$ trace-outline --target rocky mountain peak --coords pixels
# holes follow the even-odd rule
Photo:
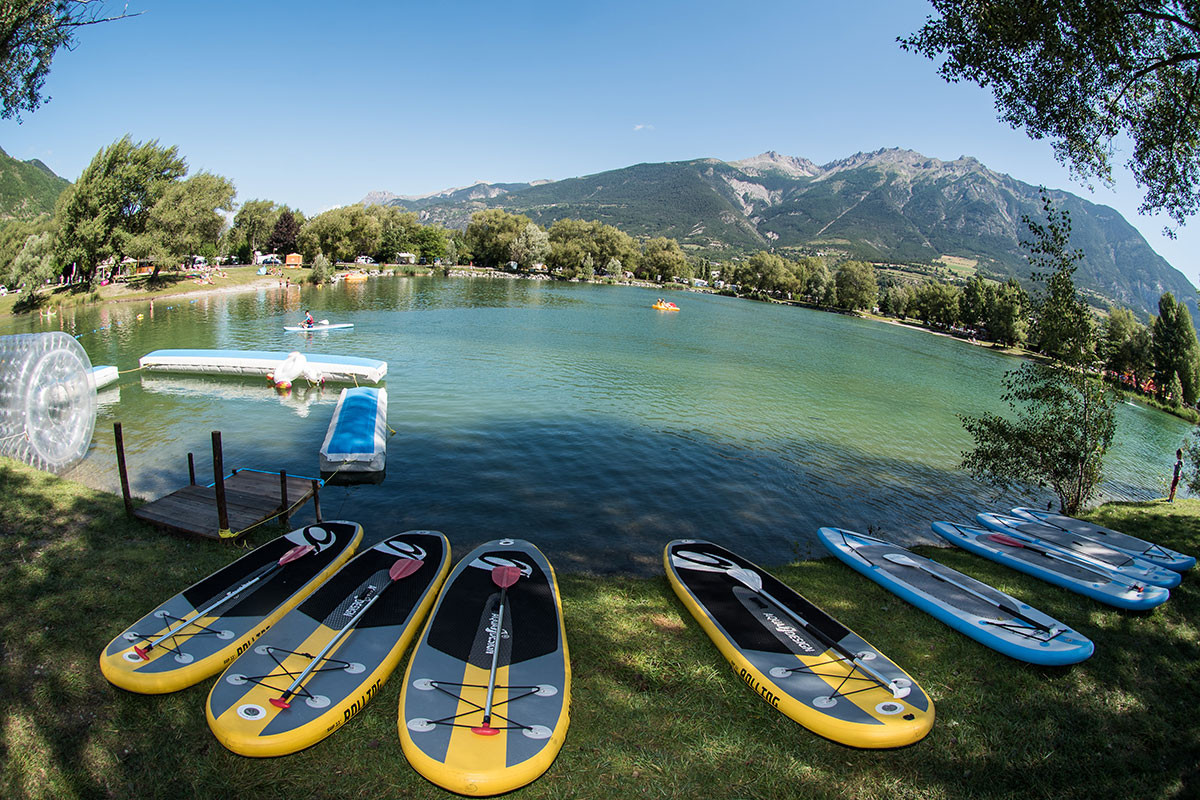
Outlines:
[[[820,174],[820,168],[812,162],[806,159],[790,156],[782,155],[772,150],[753,157],[729,163],[747,174],[754,176],[760,176],[766,173],[781,173],[796,178],[806,178],[815,177]]]

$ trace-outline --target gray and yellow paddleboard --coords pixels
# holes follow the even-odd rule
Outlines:
[[[289,612],[226,670],[211,689],[205,710],[210,727],[223,746],[246,756],[275,756],[296,752],[330,735],[360,711],[391,675],[419,628],[448,572],[450,546],[444,535],[431,531],[410,531],[390,537],[355,557],[298,606]],[[393,578],[389,571],[408,560],[413,562],[401,577]]]
[[[570,670],[558,588],[552,566],[535,546],[523,540],[504,539],[484,544],[464,557],[451,573],[408,666],[400,701],[399,732],[405,756],[418,772],[437,785],[457,793],[477,796],[504,793],[533,781],[550,766],[564,742],[569,722]],[[485,718],[493,663],[495,667],[490,720]]]
[[[309,595],[352,555],[364,533],[356,522],[328,521],[302,527],[267,543],[173,597],[118,635],[100,656],[100,670],[111,683],[126,690],[147,694],[167,693],[188,687],[222,670],[244,652],[282,616]]]
[[[917,742],[929,732],[934,720],[934,705],[918,684],[906,673],[867,642],[767,572],[724,548],[707,541],[677,540],[667,544],[663,557],[668,579],[680,600],[717,646],[739,677],[773,707],[817,734],[846,745],[863,748],[897,747]]]

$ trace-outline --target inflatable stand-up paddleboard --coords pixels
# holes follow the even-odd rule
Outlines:
[[[1086,563],[1121,574],[1135,582],[1143,582],[1170,589],[1181,583],[1181,574],[1149,562],[1091,539],[1054,527],[1003,514],[981,513],[976,515],[977,521],[988,529],[1037,546],[1059,550]]]
[[[664,562],[671,586],[742,680],[779,711],[815,733],[842,744],[862,748],[888,748],[911,744],[923,738],[931,729],[935,714],[932,701],[911,677],[864,640],[783,583],[754,564],[709,541],[674,540],[665,547]]]
[[[1196,558],[1157,544],[1105,527],[1067,516],[1025,507],[1012,508],[1013,516],[1029,521],[1043,524],[1093,540],[1160,566],[1179,572],[1185,572],[1195,566]]]
[[[1061,587],[1113,606],[1133,610],[1149,610],[1169,599],[1169,591],[1162,587],[1135,581],[1121,574],[1080,559],[1064,551],[1025,541],[984,528],[941,521],[932,523],[932,530],[950,542],[976,554]]]
[[[245,756],[275,756],[296,752],[325,738],[357,714],[387,680],[417,632],[417,625],[424,618],[449,570],[449,544],[441,532],[411,531],[390,537],[355,557],[295,608],[286,614],[220,676],[208,696],[206,714],[210,728],[225,747]]]
[[[1060,622],[1015,598],[969,576],[879,538],[838,528],[822,527],[817,536],[833,554],[854,569],[933,617],[986,646],[1013,658],[1040,665],[1066,665],[1080,662],[1092,655],[1095,646],[1089,639]]]
[[[352,555],[364,533],[356,522],[326,521],[301,528],[268,542],[171,598],[114,638],[100,656],[100,670],[117,687],[145,694],[167,693],[185,688],[221,671],[287,612],[314,591]]]
[[[403,750],[411,765],[428,780],[455,793],[477,796],[500,794],[530,783],[548,768],[564,743],[569,721],[570,670],[559,594],[553,568],[538,549],[524,540],[503,539],[489,542],[468,553],[450,574],[408,666],[400,700],[399,731]]]

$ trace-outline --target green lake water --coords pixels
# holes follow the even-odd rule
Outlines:
[[[65,310],[54,319],[18,318],[0,326],[0,334],[63,329],[79,336],[93,363],[133,370],[143,354],[162,348],[264,349],[372,357],[387,360],[390,437],[386,479],[380,484],[322,490],[324,516],[361,521],[370,541],[410,527],[443,530],[458,551],[504,535],[531,539],[562,569],[643,573],[660,570],[662,545],[674,538],[709,538],[766,564],[824,553],[814,536],[819,525],[879,529],[904,541],[931,539],[930,520],[971,520],[976,512],[1046,502],[1046,495],[994,498],[955,469],[969,441],[955,415],[1005,410],[999,399],[1002,375],[1018,362],[960,342],[901,327],[829,313],[698,294],[671,294],[683,311],[665,314],[649,308],[658,295],[650,290],[506,279],[380,278],[331,288],[276,289]],[[226,464],[317,475],[317,455],[341,387],[299,390],[282,397],[257,378],[225,378],[131,372],[101,394],[93,451],[67,477],[118,492],[111,422],[122,421],[134,493],[152,498],[187,483],[186,452],[194,451],[201,476],[211,476],[210,430],[222,430]],[[1188,424],[1157,411],[1122,403],[1115,446],[1106,464],[1105,497],[1127,499],[1159,498]],[[353,331],[286,333],[308,307],[318,319],[355,323]],[[311,519],[311,504],[296,519]]]

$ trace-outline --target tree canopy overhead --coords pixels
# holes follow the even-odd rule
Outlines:
[[[936,60],[943,59],[938,73],[950,83],[966,79],[993,91],[1000,118],[1036,139],[1051,138],[1057,156],[1080,177],[1112,182],[1114,141],[1126,134],[1134,147],[1127,164],[1145,193],[1141,213],[1165,212],[1179,226],[1200,207],[1200,0],[993,0],[989,2],[930,0],[940,17],[930,17],[918,33],[899,40],[902,47]]]
[[[106,16],[103,0],[9,0],[0,4],[0,118],[20,120],[21,111],[32,112],[45,102],[42,92],[54,56],[60,48],[72,49],[76,30],[81,27],[138,15],[125,12]]]

